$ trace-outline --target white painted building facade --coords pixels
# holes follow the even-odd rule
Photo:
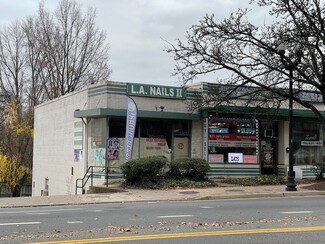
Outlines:
[[[189,111],[186,102],[192,99],[194,94],[198,87],[202,88],[207,87],[208,83],[186,88],[141,84],[114,82],[110,82],[103,84],[96,84],[35,107],[33,175],[33,196],[48,195],[62,195],[75,194],[76,180],[83,177],[89,167],[120,166],[124,161],[124,146],[127,100],[127,96],[131,96],[136,103],[138,108],[137,126],[134,140],[133,159],[153,155],[164,155],[170,160],[182,157],[195,157],[207,159],[211,166],[210,177],[247,176],[254,176],[262,174],[271,174],[282,175],[286,174],[288,162],[288,132],[287,109],[270,117],[262,113],[255,117],[249,115],[247,108],[236,107],[230,108],[224,107],[209,109],[202,111]],[[309,111],[296,109],[294,115],[297,125],[295,129],[296,142],[296,161],[295,168],[297,172],[307,175],[314,160],[322,160],[324,133],[323,127]],[[117,156],[110,156],[109,151],[115,148],[108,143],[117,141]]]

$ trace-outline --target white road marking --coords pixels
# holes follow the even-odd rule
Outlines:
[[[41,210],[37,210],[21,211],[12,211],[0,212],[0,216],[2,214],[21,214],[34,213],[49,212],[53,212],[74,211],[82,210],[82,208],[73,208],[69,209],[53,209]]]
[[[52,213],[44,212],[35,213],[37,212],[33,213],[23,213],[26,215],[49,215]]]
[[[187,217],[191,217],[194,215],[170,215],[168,216],[157,216],[157,218],[176,218]]]
[[[84,222],[82,221],[67,221],[68,224],[81,224]]]
[[[288,214],[306,214],[313,213],[313,211],[289,211],[287,212],[281,212],[279,213]]]
[[[11,226],[16,225],[14,226],[21,225],[30,225],[41,224],[41,222],[21,222],[17,223],[0,223],[0,226]]]
[[[97,209],[93,210],[86,210],[85,212],[95,213],[98,212],[103,212],[103,210],[98,210],[100,209],[96,210]]]
[[[200,208],[205,209],[213,209],[215,207],[203,206]]]

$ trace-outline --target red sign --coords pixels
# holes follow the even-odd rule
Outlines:
[[[255,155],[244,155],[244,163],[257,163],[257,156]]]
[[[209,140],[226,141],[256,141],[256,136],[254,135],[250,135],[232,134],[209,134]]]

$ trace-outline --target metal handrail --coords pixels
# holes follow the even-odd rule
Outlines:
[[[83,178],[80,178],[76,179],[76,182],[75,195],[77,195],[78,188],[81,188],[82,190],[82,194],[84,194],[84,189],[90,177],[91,181],[91,186],[93,186],[93,180],[94,176],[102,176],[103,174],[98,171],[94,172],[94,168],[100,168],[103,170],[100,172],[105,172],[106,184],[107,187],[108,185],[108,173],[110,169],[121,169],[120,167],[104,166],[89,166]],[[82,183],[81,186],[78,185],[79,181],[83,182]],[[125,176],[122,172],[124,180]],[[124,189],[125,185],[125,183],[123,186]]]

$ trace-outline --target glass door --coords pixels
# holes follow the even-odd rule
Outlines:
[[[174,137],[174,149],[173,151],[174,155],[174,159],[183,158],[189,157],[189,138],[187,137]]]

